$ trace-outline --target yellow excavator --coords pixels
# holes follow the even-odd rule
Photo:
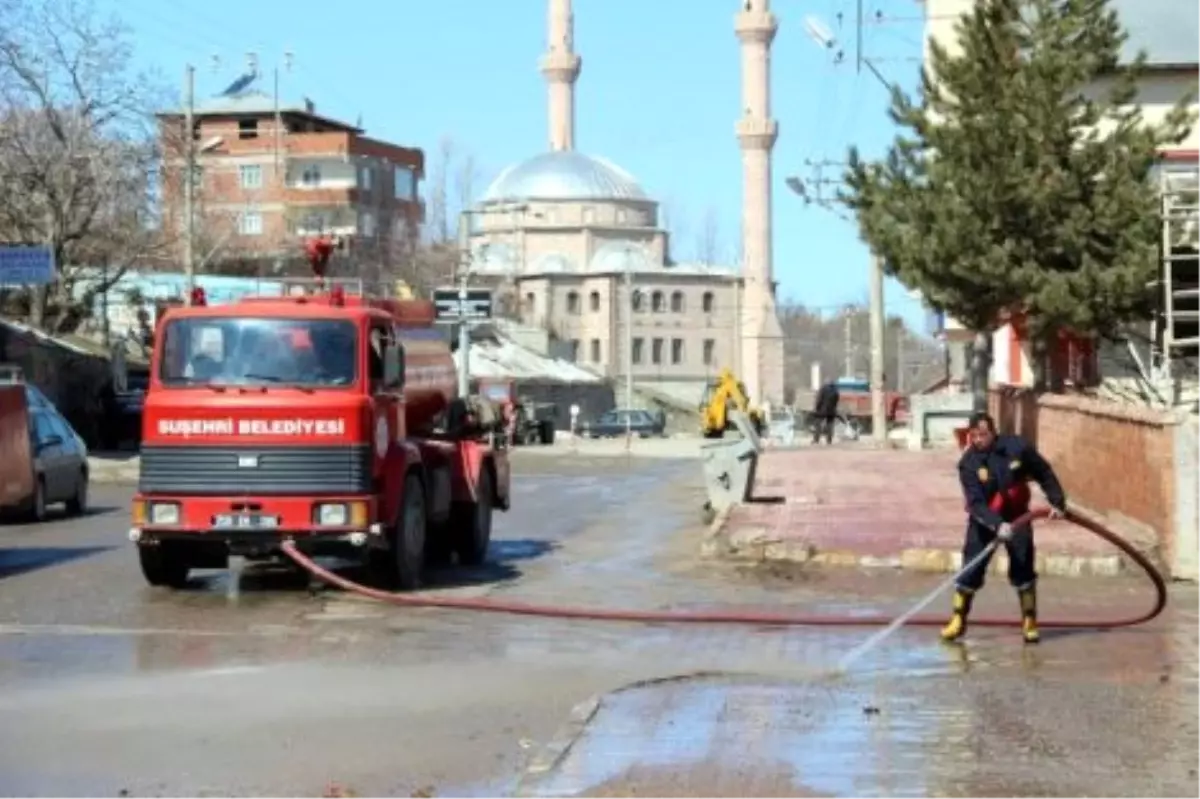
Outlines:
[[[701,433],[707,438],[722,438],[727,430],[735,427],[729,416],[731,409],[747,414],[756,431],[761,435],[766,430],[766,420],[761,409],[751,406],[743,383],[734,376],[731,370],[723,369],[715,380],[708,382],[699,409]]]

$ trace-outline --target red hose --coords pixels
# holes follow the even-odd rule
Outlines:
[[[467,610],[555,618],[621,622],[662,623],[732,624],[762,626],[821,626],[825,627],[884,626],[894,621],[890,616],[791,615],[711,610],[705,611],[630,610],[542,605],[491,598],[452,598],[388,592],[361,585],[325,569],[297,549],[294,541],[288,540],[281,549],[298,565],[326,583],[365,597],[402,606]],[[1166,580],[1153,563],[1121,537],[1097,522],[1068,510],[1067,520],[1110,542],[1137,563],[1153,583],[1157,596],[1152,609],[1140,615],[1116,620],[1039,620],[1041,627],[1068,629],[1108,629],[1132,626],[1150,621],[1161,613],[1167,602]],[[1021,625],[1018,619],[981,618],[971,620],[972,626],[993,627],[1015,627]],[[939,626],[945,623],[945,617],[922,616],[913,618],[908,624],[919,626]],[[1027,513],[1013,523],[1014,527],[1049,516],[1046,509],[1038,509]]]

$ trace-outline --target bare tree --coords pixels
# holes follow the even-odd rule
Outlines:
[[[668,236],[669,247],[673,252],[673,256],[679,252],[678,244],[686,233],[687,228],[685,214],[681,204],[673,199],[669,198],[659,203],[658,223],[660,228],[667,232]]]
[[[0,207],[0,240],[48,244],[54,255],[59,277],[52,285],[21,292],[8,312],[26,315],[32,324],[53,331],[72,329],[87,314],[96,295],[108,289],[131,266],[153,255],[162,242],[150,221],[150,176],[157,161],[151,125],[151,104],[161,95],[147,79],[132,72],[128,31],[118,23],[99,20],[85,0],[0,0]],[[85,280],[85,267],[99,267],[100,276]]]
[[[694,256],[699,263],[706,265],[713,265],[721,260],[719,221],[717,209],[710,205],[705,212],[696,239]]]
[[[466,211],[475,203],[475,190],[479,177],[479,168],[473,155],[469,152],[464,154],[457,166],[455,177],[455,206],[454,211],[456,217]]]
[[[427,193],[425,239],[430,242],[446,242],[450,237],[448,184],[454,156],[454,145],[451,137],[443,136],[439,142],[437,156],[429,173]]]

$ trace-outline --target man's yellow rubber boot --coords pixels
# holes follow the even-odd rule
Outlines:
[[[950,620],[941,631],[941,637],[943,641],[952,642],[961,638],[967,632],[967,619],[969,615],[973,598],[973,592],[958,588],[953,596],[952,614]]]
[[[1037,602],[1036,587],[1030,586],[1018,591],[1022,617],[1022,632],[1025,643],[1030,644],[1036,644],[1041,640],[1037,622]]]

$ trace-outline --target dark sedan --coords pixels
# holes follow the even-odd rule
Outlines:
[[[643,410],[629,410],[619,409],[607,412],[594,421],[584,423],[581,430],[583,436],[593,438],[607,438],[625,436],[627,431],[642,438],[665,435],[665,417],[661,414]]]

